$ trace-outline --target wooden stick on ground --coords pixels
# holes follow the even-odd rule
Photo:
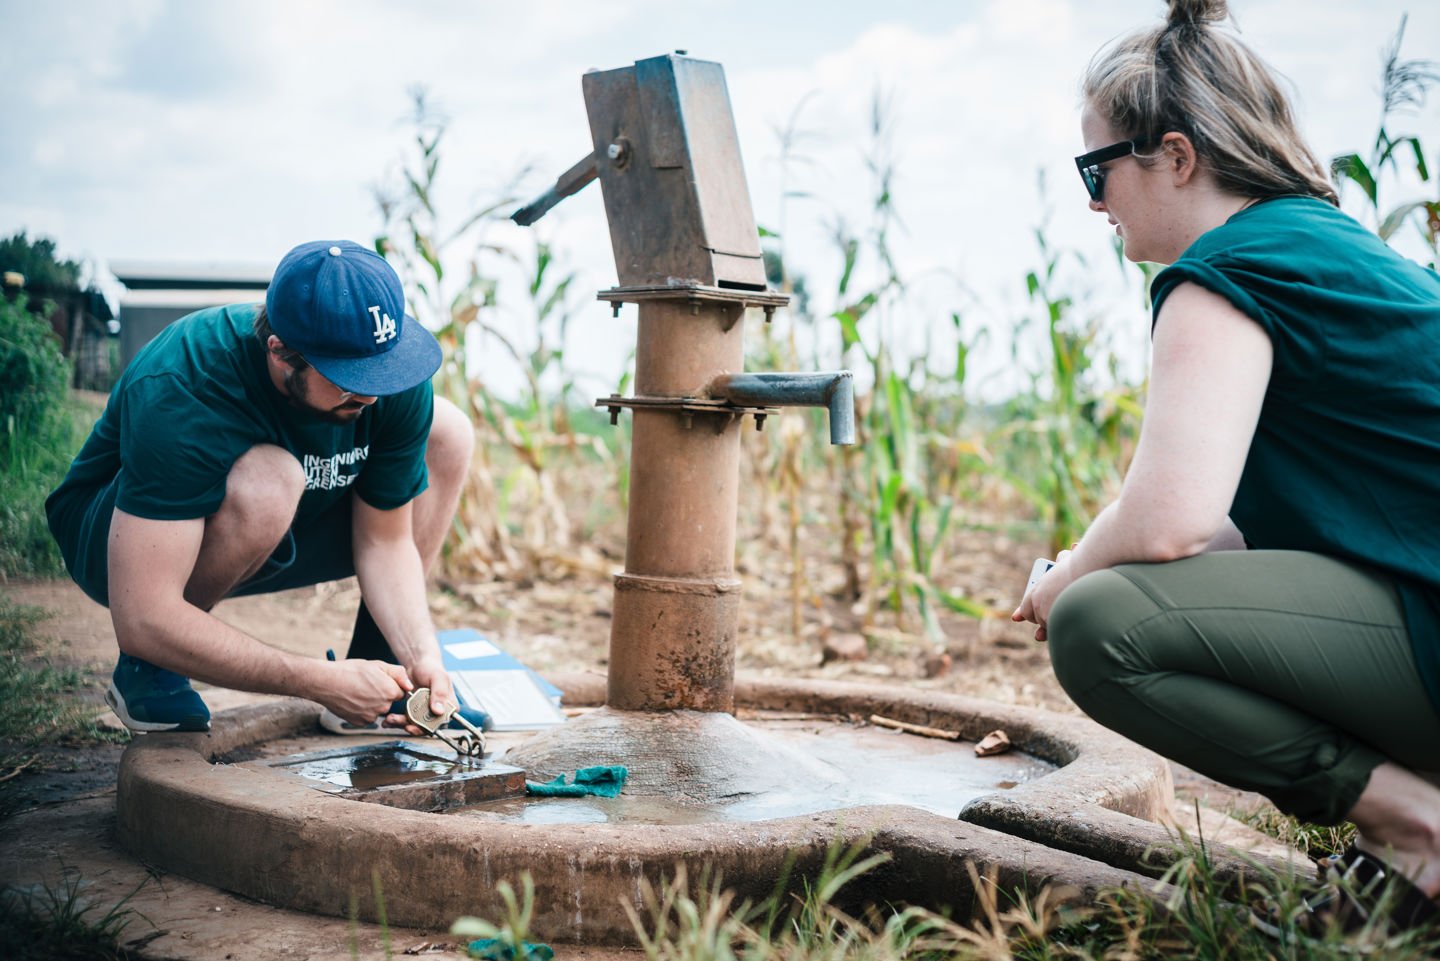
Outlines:
[[[922,736],[937,738],[955,741],[961,740],[962,736],[960,732],[914,724],[872,714],[869,719],[872,724]]]
[[[38,755],[32,755],[12,770],[0,777],[0,782],[7,781],[17,776],[38,759]]]

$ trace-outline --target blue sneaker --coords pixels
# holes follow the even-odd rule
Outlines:
[[[105,699],[128,729],[139,732],[182,731],[208,731],[210,727],[210,712],[187,678],[138,658],[121,653]]]

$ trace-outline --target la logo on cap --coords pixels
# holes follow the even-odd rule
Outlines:
[[[380,306],[376,305],[368,308],[374,322],[374,339],[377,344],[382,344],[397,337],[397,326],[393,319],[386,313],[382,313]]]

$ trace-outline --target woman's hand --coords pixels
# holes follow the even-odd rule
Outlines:
[[[1044,642],[1047,638],[1046,628],[1051,608],[1061,592],[1073,579],[1071,559],[1072,550],[1062,550],[1056,557],[1054,566],[1042,576],[1027,593],[1011,616],[1012,621],[1019,622],[1028,621],[1038,625],[1034,640]]]

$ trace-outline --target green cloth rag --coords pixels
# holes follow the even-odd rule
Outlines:
[[[548,783],[526,782],[527,794],[536,796],[559,797],[572,797],[595,796],[613,798],[620,794],[628,773],[626,766],[599,766],[580,769],[575,772],[573,782],[567,784],[565,775],[560,775]]]
[[[468,947],[470,955],[483,961],[553,961],[554,950],[546,944],[540,943],[522,942],[518,953],[512,945],[500,939],[492,939],[471,940]]]

